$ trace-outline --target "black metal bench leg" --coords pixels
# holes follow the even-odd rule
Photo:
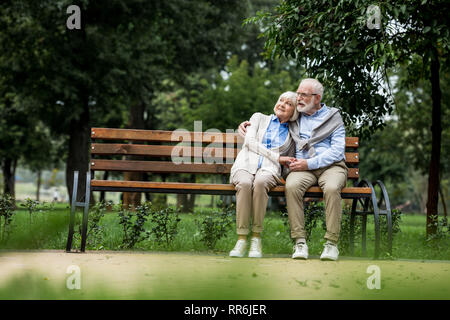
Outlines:
[[[354,238],[355,236],[354,231],[355,227],[356,211],[357,203],[358,199],[356,198],[357,199],[353,199],[352,205],[352,209],[350,219],[350,237],[349,241],[350,253],[352,256],[354,253]]]
[[[81,248],[81,252],[85,252],[86,240],[87,236],[88,220],[88,216],[90,197],[90,174],[89,170],[86,174],[86,191],[84,207],[84,211],[82,225],[82,229]]]
[[[77,196],[78,180],[78,171],[75,171],[74,174],[73,189],[71,205],[71,211],[70,215],[69,226],[68,239],[66,245],[66,252],[70,252],[72,247],[73,236],[74,232],[74,223],[75,219],[76,201]]]
[[[388,232],[388,251],[391,256],[392,254],[392,244],[393,240],[392,231],[392,218],[390,210],[389,210],[387,214]]]
[[[375,248],[374,257],[376,260],[379,256],[380,252],[380,224],[379,211],[376,199],[376,197],[373,191],[372,200],[373,207],[374,213],[373,211],[374,216],[375,234]]]
[[[362,248],[362,256],[366,256],[366,237],[367,219],[367,214],[363,214],[362,216],[361,223],[361,230]]]
[[[376,184],[380,187],[381,191],[380,205],[378,207],[379,210],[381,210],[381,204],[384,202],[385,206],[385,209],[383,213],[386,214],[387,221],[388,235],[388,251],[391,256],[392,254],[393,230],[392,219],[392,215],[389,197],[387,191],[387,190],[383,182],[377,179]]]

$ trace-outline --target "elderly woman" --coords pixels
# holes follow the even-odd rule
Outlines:
[[[295,158],[289,157],[295,154],[295,144],[289,133],[288,122],[297,120],[299,114],[296,107],[296,92],[285,92],[279,98],[274,108],[274,114],[268,116],[260,113],[256,113],[252,115],[243,146],[231,168],[230,181],[236,188],[236,222],[238,238],[236,245],[229,255],[233,257],[243,257],[247,247],[247,236],[250,231],[250,219],[252,219],[252,234],[248,257],[262,257],[261,239],[260,235],[263,229],[263,220],[265,215],[268,199],[268,192],[274,187],[281,182],[282,165],[286,165]]]

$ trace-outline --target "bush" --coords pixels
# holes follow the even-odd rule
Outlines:
[[[104,227],[100,224],[100,220],[104,217],[107,207],[111,204],[103,202],[98,202],[90,209],[89,216],[88,220],[89,224],[87,235],[87,246],[94,249],[98,250],[103,249],[103,246],[101,245]]]
[[[168,208],[156,210],[152,210],[151,215],[151,222],[155,224],[152,229],[152,233],[154,237],[156,242],[160,245],[164,243],[167,247],[172,243],[177,233],[178,224],[180,220],[178,213],[173,208],[168,207]]]
[[[129,249],[133,248],[135,244],[146,239],[150,236],[150,232],[145,230],[144,225],[147,219],[151,212],[151,202],[147,202],[142,205],[137,207],[135,212],[129,211],[121,204],[119,204],[118,212],[119,218],[119,224],[121,224],[124,232],[122,241],[121,248],[125,248]]]
[[[206,245],[208,249],[214,249],[217,242],[219,240],[226,235],[230,228],[233,221],[232,217],[234,216],[234,205],[224,206],[221,204],[219,205],[223,207],[219,210],[215,210],[210,214],[206,216],[200,221],[196,219],[196,224],[199,229],[199,233],[201,236],[200,240]]]
[[[26,208],[29,214],[29,223],[31,227],[32,220],[32,216],[33,216],[35,212],[39,210],[39,201],[35,200],[33,200],[30,198],[26,198],[25,203],[23,204],[21,204],[21,206]]]
[[[1,235],[0,240],[2,242],[6,242],[8,238],[10,231],[10,226],[13,216],[15,212],[15,199],[8,194],[0,195],[0,231]]]

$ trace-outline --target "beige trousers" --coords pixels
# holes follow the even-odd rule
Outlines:
[[[235,187],[236,191],[236,226],[238,235],[247,235],[249,232],[250,220],[252,220],[252,231],[256,233],[261,233],[263,229],[263,222],[266,211],[268,199],[268,192],[277,185],[277,181],[274,175],[268,171],[258,170],[254,175],[244,170],[239,170],[233,175],[232,183]]]
[[[291,237],[295,239],[300,238],[306,238],[304,215],[304,207],[303,198],[306,191],[310,187],[318,184],[323,191],[324,196],[327,230],[324,238],[334,242],[338,242],[341,225],[342,210],[341,199],[341,190],[346,184],[348,169],[343,160],[327,167],[321,168],[315,170],[290,172],[286,180],[285,192],[287,204],[288,215],[291,228]]]

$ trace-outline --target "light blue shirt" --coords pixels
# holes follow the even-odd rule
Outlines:
[[[268,127],[263,138],[262,143],[266,148],[270,149],[279,147],[284,144],[289,132],[288,127],[288,122],[281,123],[276,115],[272,114],[270,122]],[[262,166],[263,156],[260,156],[259,160],[258,169]]]
[[[310,157],[307,150],[296,151],[296,159],[307,159],[308,169],[312,170],[328,166],[335,162],[345,160],[345,129],[343,125],[337,129],[328,137],[314,145],[315,153],[316,153],[314,157]],[[311,116],[302,113],[300,119],[300,139],[309,139],[311,135],[312,130],[321,123],[330,111],[330,110],[326,105],[322,103],[322,107]]]

